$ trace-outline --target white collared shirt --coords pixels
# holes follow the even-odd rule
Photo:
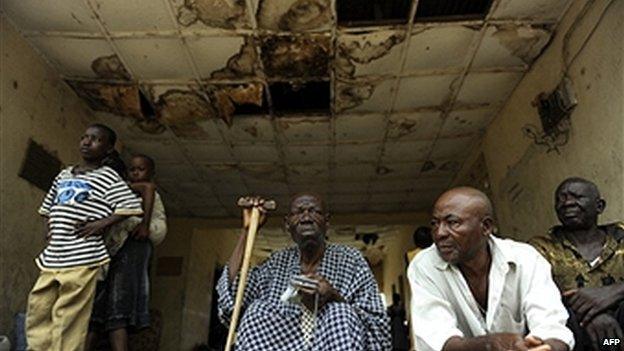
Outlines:
[[[417,351],[441,350],[448,339],[453,336],[466,337],[474,337],[491,333],[510,332],[536,336],[542,339],[554,338],[568,344],[571,350],[574,345],[573,333],[565,326],[568,315],[562,303],[560,293],[552,279],[550,265],[534,248],[527,244],[502,239],[491,236],[489,242],[492,258],[488,284],[488,309],[484,319],[477,303],[459,269],[455,266],[447,263],[441,258],[435,245],[423,250],[410,264],[407,271],[412,293],[411,304],[411,323]]]

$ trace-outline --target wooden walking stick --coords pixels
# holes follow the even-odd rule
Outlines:
[[[246,239],[245,248],[242,265],[240,269],[240,273],[234,309],[231,317],[225,351],[230,351],[234,344],[239,316],[241,311],[244,292],[246,285],[248,272],[250,264],[253,246],[259,223],[260,213],[260,207],[267,211],[276,209],[276,205],[275,201],[267,200],[259,204],[254,202],[253,198],[247,197],[238,199],[238,206],[245,207],[251,207],[252,211]]]

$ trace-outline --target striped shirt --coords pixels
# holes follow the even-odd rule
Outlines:
[[[82,222],[90,222],[116,215],[142,215],[141,201],[115,171],[107,166],[103,167],[78,174],[72,174],[73,167],[69,167],[63,170],[57,175],[38,212],[42,215],[49,218],[50,238],[47,246],[37,258],[36,262],[41,269],[54,269],[103,264],[110,259],[101,236],[80,237],[75,234],[76,225]]]

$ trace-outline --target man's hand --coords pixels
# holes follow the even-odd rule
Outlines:
[[[107,227],[111,224],[109,218],[106,218],[91,222],[79,222],[76,226],[75,234],[81,237],[88,237],[98,235],[103,235]]]
[[[608,314],[604,313],[596,316],[584,327],[590,337],[594,346],[594,350],[598,351],[603,348],[603,341],[606,339],[616,339],[623,340],[624,338],[623,333],[616,319]],[[624,350],[624,345],[620,345],[620,350]]]
[[[545,343],[539,338],[532,336],[528,336],[523,339],[521,335],[516,333],[495,333],[482,336],[470,338],[452,337],[445,343],[443,351],[470,351],[477,350],[500,351],[548,351],[552,350],[551,346]]]
[[[622,300],[624,291],[624,285],[620,284],[616,284],[608,286],[600,287],[583,288],[566,291],[562,295],[568,298],[567,303],[574,312],[580,322],[581,326],[585,326],[597,315],[603,312]]]
[[[142,221],[134,228],[131,234],[132,238],[136,240],[144,240],[148,238],[150,234],[149,227],[146,223]]]
[[[253,197],[247,199],[254,205],[251,207],[247,207],[243,208],[243,227],[245,230],[245,234],[248,230],[251,222],[251,215],[253,207],[257,207],[259,211],[260,217],[259,215],[258,228],[259,230],[266,222],[267,218],[266,211],[262,205],[264,203],[264,199],[257,197]]]
[[[302,296],[302,301],[309,310],[314,310],[315,298],[315,294],[318,294],[318,310],[322,309],[328,302],[344,302],[345,300],[333,286],[323,277],[317,274],[308,274],[307,277],[318,281],[318,288],[315,289],[301,286],[297,286]]]

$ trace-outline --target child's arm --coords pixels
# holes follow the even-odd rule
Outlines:
[[[120,222],[128,217],[128,215],[113,214],[111,216],[98,220],[90,222],[82,222],[76,225],[76,229],[75,233],[80,237],[87,237],[97,235],[103,235],[108,227]]]
[[[138,183],[132,183],[130,186],[133,190],[139,192],[142,198],[143,216],[142,222],[136,226],[132,233],[132,237],[136,239],[145,239],[149,237],[149,227],[151,220],[152,212],[154,204],[156,185],[151,182],[140,182]]]

